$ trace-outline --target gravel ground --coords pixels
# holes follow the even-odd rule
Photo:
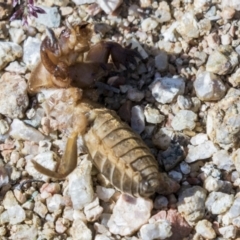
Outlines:
[[[20,20],[8,21],[13,11],[11,1],[7,1],[0,10],[0,143],[0,239],[33,239],[114,240],[137,240],[166,239],[170,240],[191,239],[240,239],[240,197],[239,193],[240,175],[240,114],[240,73],[239,69],[240,41],[240,4],[238,0],[187,0],[155,1],[147,0],[117,1],[65,0],[61,1],[39,0],[36,4],[47,12],[29,20],[27,25],[23,26]],[[111,40],[137,49],[141,56],[136,66],[131,65],[127,72],[123,67],[104,78],[106,84],[99,84],[95,98],[106,107],[112,109],[137,132],[148,146],[163,170],[181,186],[179,190],[167,196],[156,194],[149,199],[139,198],[134,199],[120,193],[112,186],[94,169],[88,155],[81,155],[76,169],[65,179],[60,181],[54,180],[37,172],[31,163],[33,159],[48,168],[55,170],[57,160],[64,150],[66,144],[67,134],[56,132],[57,120],[48,117],[44,104],[56,96],[54,91],[44,91],[34,95],[28,94],[28,80],[32,71],[40,59],[40,45],[46,34],[46,27],[52,28],[59,34],[63,28],[67,19],[69,23],[87,21],[93,25],[96,33],[91,40],[92,44],[102,40]],[[58,88],[57,93],[63,96],[67,90]]]

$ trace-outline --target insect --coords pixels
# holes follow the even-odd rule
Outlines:
[[[71,78],[70,72],[62,72],[63,68],[59,71],[59,67],[65,59],[71,59],[71,57],[64,53],[65,49],[69,46],[69,39],[63,43],[59,44],[60,39],[56,47],[54,44],[54,55],[57,48],[60,53],[60,60],[52,60],[50,65],[55,62],[54,68],[50,68],[46,60],[53,59],[52,54],[48,48],[41,47],[42,62],[37,68],[41,65],[42,68],[47,65],[45,71],[50,80],[46,81],[43,77],[41,83],[38,78],[35,86],[35,75],[37,71],[33,71],[30,81],[30,86],[32,91],[38,90],[43,87],[51,87],[55,85],[59,87],[58,80],[62,88],[62,82],[65,88],[59,89],[43,104],[48,117],[56,119],[58,123],[58,130],[70,132],[65,151],[61,160],[58,170],[55,172],[45,168],[36,162],[32,161],[35,168],[40,172],[51,177],[58,178],[64,178],[75,169],[77,162],[77,140],[79,135],[83,138],[83,142],[87,152],[91,157],[93,163],[98,170],[120,191],[136,197],[140,196],[145,197],[152,196],[155,192],[166,193],[177,191],[172,187],[173,181],[164,173],[160,173],[157,162],[146,145],[142,140],[126,123],[122,122],[115,112],[92,102],[83,95],[84,91],[79,88],[68,86],[77,84],[86,87],[92,87],[92,78],[88,84],[87,79],[82,80]],[[116,66],[122,62],[113,54],[111,49],[110,53]],[[134,62],[131,58],[138,55],[134,53],[130,58],[126,56],[124,61]],[[125,52],[124,48],[116,46],[121,49],[120,53]],[[101,63],[97,62],[98,68],[101,68]],[[126,55],[131,52],[127,48]],[[46,44],[46,38],[42,45]],[[88,64],[95,64],[96,62],[91,62]],[[92,76],[92,69],[89,69]]]

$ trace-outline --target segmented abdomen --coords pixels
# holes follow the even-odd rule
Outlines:
[[[153,194],[158,186],[158,166],[156,160],[140,137],[135,133],[132,130],[127,124],[123,123],[115,113],[110,110],[102,109],[92,110],[91,115],[91,125],[84,137],[86,145],[93,160],[93,163],[104,176],[117,188],[121,191],[130,195],[147,197]]]

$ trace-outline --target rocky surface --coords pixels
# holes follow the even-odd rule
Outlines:
[[[22,25],[21,20],[9,21],[10,16],[14,11],[11,1],[2,1],[0,8],[0,183],[0,239],[31,239],[142,240],[165,239],[169,240],[226,239],[240,239],[240,197],[239,193],[240,179],[240,89],[240,73],[239,66],[240,44],[240,5],[238,0],[223,0],[161,1],[143,0],[137,1],[107,0],[66,0],[62,1],[44,0],[36,0],[35,4],[45,10],[46,14],[39,14],[38,18],[28,18],[28,25]],[[52,93],[56,102],[62,92],[45,91],[36,95],[28,94],[27,84],[30,74],[40,59],[40,45],[46,34],[46,27],[52,27],[59,35],[66,21],[72,23],[87,21],[91,23],[96,33],[91,37],[92,44],[104,38],[137,49],[141,56],[136,67],[131,65],[111,74],[105,79],[106,87],[93,96],[108,108],[113,109],[139,134],[155,156],[161,170],[174,180],[172,187],[177,190],[172,193],[156,194],[149,198],[132,198],[121,193],[93,168],[88,155],[80,154],[76,168],[67,178],[59,180],[52,179],[36,171],[32,164],[33,159],[47,168],[55,171],[66,145],[66,135],[57,131],[59,126],[66,123],[67,115],[60,123],[50,114],[45,102]],[[78,145],[80,153],[84,153],[79,137]]]

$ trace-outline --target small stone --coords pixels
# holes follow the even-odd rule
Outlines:
[[[38,234],[38,231],[37,226],[30,226],[26,224],[19,224],[17,225],[13,225],[11,229],[11,238],[14,239],[20,239],[29,240],[36,239]]]
[[[181,173],[173,170],[169,172],[168,175],[177,182],[180,182],[181,181],[183,176],[182,175]]]
[[[229,239],[235,239],[236,237],[237,232],[237,228],[232,225],[228,225],[230,226],[226,226],[224,227],[218,228],[219,233],[224,237],[222,238]]]
[[[180,193],[178,203],[178,210],[180,214],[182,214],[186,220],[190,225],[195,225],[197,221],[203,218],[205,213],[206,190],[198,186],[194,186],[185,190]]]
[[[236,198],[235,199],[232,205],[227,214],[228,214],[229,218],[234,219],[232,218],[236,218],[240,216],[240,198],[238,197]]]
[[[127,93],[127,98],[132,101],[136,102],[140,102],[144,97],[145,96],[144,92],[142,92],[134,88],[130,88]]]
[[[7,209],[14,206],[18,205],[16,198],[15,198],[13,193],[12,191],[8,191],[5,196],[2,202],[2,206],[3,205],[5,209]]]
[[[152,223],[157,222],[160,220],[167,220],[170,224],[171,222],[171,230],[172,234],[170,238],[169,236],[169,240],[175,240],[184,239],[185,237],[189,237],[191,230],[192,232],[192,227],[189,226],[189,225],[184,219],[179,212],[175,209],[170,209],[167,211],[161,211],[159,212],[155,215],[150,218],[149,223]]]
[[[131,235],[132,234],[139,229],[142,225],[146,223],[150,217],[150,215],[153,205],[152,200],[139,197],[137,198],[130,197],[126,195],[121,195],[117,201],[115,206],[113,210],[113,214],[111,215],[110,219],[107,224],[111,233],[116,234],[123,236]],[[138,216],[137,218],[134,216]]]
[[[0,80],[0,103],[1,107],[0,109],[0,113],[7,116],[11,118],[22,118],[27,107],[29,102],[27,94],[27,85],[25,81],[21,76],[5,72],[2,76]]]
[[[221,3],[222,10],[223,9],[227,7],[230,7],[236,10],[236,11],[240,11],[240,4],[238,0],[230,0],[232,1],[226,0],[222,0]]]
[[[78,219],[76,219],[75,221],[74,219],[72,226],[70,230],[71,236],[72,238],[78,240],[76,239],[87,240],[92,240],[92,232],[90,230],[82,220]]]
[[[72,14],[73,12],[73,8],[68,6],[63,6],[65,7],[60,7],[60,11],[62,16],[67,16]]]
[[[69,220],[62,218],[58,218],[55,224],[55,228],[56,232],[61,234],[65,232],[69,227],[70,223]]]
[[[178,32],[184,37],[190,38],[190,39],[194,38],[198,38],[200,33],[198,27],[198,23],[195,17],[192,12],[186,12],[182,17],[180,24],[177,29]]]
[[[163,162],[164,168],[166,171],[170,171],[172,169],[180,162],[184,159],[184,150],[182,146],[178,143],[170,143],[170,144],[167,150],[160,153],[161,159],[160,157],[162,164]]]
[[[221,214],[227,211],[231,206],[234,200],[234,196],[232,195],[227,194],[220,192],[211,192],[208,196],[207,200],[206,201],[205,205],[208,210],[209,211],[213,214]]]
[[[144,32],[147,32],[153,30],[157,28],[159,23],[154,19],[150,17],[145,19],[144,19],[141,24],[141,27]]]
[[[91,175],[92,163],[85,158],[84,158],[80,164],[80,166],[75,169],[69,176],[69,188],[68,193],[71,198],[73,206],[74,209],[78,209],[79,210],[83,209],[85,205],[93,201],[93,192]]]
[[[96,1],[94,0],[73,0],[73,1],[76,5],[89,4],[93,3]]]
[[[189,110],[180,110],[174,117],[172,120],[171,124],[174,130],[177,131],[181,131],[185,129],[187,130],[187,129],[191,130],[195,128],[196,125],[197,115],[193,112]]]
[[[162,23],[169,22],[171,19],[171,13],[170,8],[167,2],[163,1],[161,3],[160,1],[158,8],[155,12],[155,16],[157,17],[158,22]]]
[[[10,224],[14,225],[20,223],[25,220],[26,216],[25,212],[21,206],[17,205],[13,206],[9,208],[8,207],[7,213],[8,211],[9,220]]]
[[[8,122],[3,119],[0,119],[0,134],[2,134],[2,135],[8,132],[9,128],[9,126]]]
[[[150,104],[146,105],[144,109],[144,113],[146,120],[148,123],[157,124],[163,122],[165,118],[165,116],[160,114],[160,113],[158,109],[154,108],[150,105],[148,105]]]
[[[166,128],[156,128],[156,129],[153,134],[152,139],[153,144],[160,149],[165,150],[169,147],[172,140],[174,136],[174,134],[173,130]]]
[[[179,77],[175,77],[171,78],[166,77],[160,78],[162,77],[157,77],[154,81],[149,87],[155,100],[160,103],[164,104],[167,103],[171,103],[178,95],[182,95],[184,93],[185,87],[185,83],[183,79]]]
[[[8,33],[7,22],[5,21],[0,21],[0,39],[6,39],[8,35]]]
[[[144,8],[151,7],[152,3],[152,0],[140,0],[140,4],[141,8]]]
[[[104,202],[108,202],[115,192],[116,191],[112,188],[106,188],[101,186],[97,186],[96,189],[97,197],[98,195],[99,199],[103,200]]]
[[[20,63],[16,61],[12,62],[5,68],[5,72],[6,71],[18,74],[25,74],[27,70],[26,66],[22,63]]]
[[[15,43],[20,44],[24,39],[25,41],[26,36],[22,28],[18,27],[20,28],[15,28],[11,27],[9,30],[9,33],[11,41]]]
[[[236,87],[239,86],[240,82],[240,68],[236,69],[236,70],[228,79],[228,81],[234,86],[232,87]]]
[[[212,101],[219,100],[224,97],[226,90],[226,88],[224,84],[218,76],[212,73],[208,72],[203,72],[198,75],[194,83],[194,88],[199,99],[203,101]]]
[[[207,191],[208,189],[208,192],[218,191],[223,185],[223,181],[218,179],[211,176],[208,176],[204,181],[204,187]]]
[[[10,127],[10,136],[11,136],[16,139],[28,141],[32,141],[37,143],[40,141],[45,139],[45,136],[42,134],[37,130],[25,124],[21,121],[17,119],[14,119]]]
[[[207,239],[215,239],[216,235],[216,234],[213,228],[212,227],[212,223],[207,220],[202,220],[198,222],[195,229],[197,230],[195,231],[203,237]]]
[[[186,97],[182,95],[178,95],[177,100],[178,105],[181,109],[186,110],[192,109],[190,108],[194,105],[193,104],[190,98],[188,97]]]
[[[58,210],[61,209],[64,204],[64,201],[62,195],[58,194],[54,194],[54,195],[46,199],[46,201],[47,207],[49,212],[53,212]]]
[[[147,224],[142,226],[140,230],[140,234],[141,238],[145,240],[160,239],[165,239],[171,236],[172,234],[171,229],[171,225],[168,221],[164,220],[163,220],[156,221],[158,222]]]
[[[232,70],[238,63],[238,54],[230,47],[232,46],[226,46],[222,45],[210,55],[206,64],[206,69],[209,73],[210,72],[220,75],[224,75],[230,73]]]
[[[168,204],[168,199],[164,196],[159,195],[155,198],[154,203],[154,209],[158,209],[158,210],[162,209],[167,208]]]
[[[111,14],[112,13],[122,4],[123,0],[114,0],[110,1],[106,0],[97,0],[98,5],[100,6],[103,11],[107,14]]]
[[[167,53],[162,51],[163,52],[159,53],[156,57],[155,55],[155,67],[156,67],[158,71],[162,72],[166,70],[167,70],[168,66],[168,57]]]
[[[180,169],[182,173],[187,175],[188,174],[190,173],[191,169],[192,168],[188,165],[190,164],[188,164],[184,161],[180,163]]]
[[[23,61],[26,65],[29,70],[33,70],[35,66],[36,66],[40,59],[40,48],[41,42],[38,38],[34,38],[29,36],[24,42],[23,47]]]
[[[235,14],[236,10],[232,7],[230,7],[226,6],[228,7],[223,8],[221,15],[223,19],[229,20],[233,18]]]
[[[137,105],[133,107],[132,106],[131,115],[132,115],[131,118],[131,128],[136,132],[139,134],[143,132],[145,128],[145,124],[144,113],[143,107],[142,107],[138,105]]]
[[[15,43],[11,42],[5,42],[1,41],[0,44],[0,70],[4,68],[8,63],[13,61],[17,59],[18,58],[22,57],[23,51],[22,52],[22,47]]]
[[[45,217],[48,212],[47,207],[40,201],[36,201],[35,204],[33,211],[37,213],[40,217],[45,218]]]
[[[38,6],[41,8],[46,12],[43,14],[38,14],[38,17],[34,19],[37,24],[41,24],[50,28],[55,28],[60,26],[61,16],[59,12],[57,7],[52,7],[42,6]]]
[[[217,167],[218,168],[226,171],[229,172],[235,169],[234,164],[231,157],[230,156],[228,152],[229,151],[224,150],[220,150],[213,154],[212,158],[213,162]]]
[[[192,137],[190,141],[192,145],[196,146],[202,144],[208,140],[208,138],[207,134],[202,133],[198,133],[200,134],[197,134],[193,137]]]
[[[203,143],[196,146],[188,145],[188,153],[185,160],[188,163],[194,162],[198,160],[201,160],[210,158],[213,154],[217,152],[218,150],[214,144],[210,141],[208,140]]]
[[[99,199],[97,196],[92,202],[86,205],[85,204],[84,211],[84,212],[88,221],[90,222],[94,222],[95,221],[99,218],[103,211],[103,209],[99,204]]]

